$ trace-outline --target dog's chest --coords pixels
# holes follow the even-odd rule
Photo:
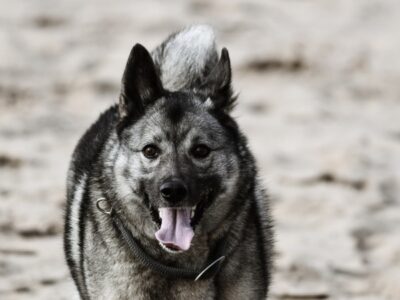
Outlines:
[[[148,270],[143,270],[140,268],[130,269],[125,265],[116,263],[104,279],[104,276],[100,285],[99,278],[97,273],[91,294],[97,294],[97,299],[105,299],[109,300],[118,299],[136,299],[141,300],[164,299],[211,299],[215,299],[215,288],[212,280],[200,281],[196,282],[189,280],[169,280],[159,276]]]
[[[86,249],[88,255],[84,267],[87,287],[90,295],[96,295],[95,299],[105,299],[109,300],[118,299],[136,299],[140,300],[163,299],[215,299],[215,287],[213,279],[196,281],[179,279],[175,280],[168,279],[160,275],[141,265],[132,255],[132,253],[126,251],[126,248],[121,246],[115,238],[109,238],[107,248],[97,239],[93,239],[87,240]]]

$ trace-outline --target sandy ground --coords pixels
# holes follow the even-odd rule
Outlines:
[[[192,23],[208,23],[215,26],[221,46],[229,47],[234,70],[234,84],[240,95],[239,104],[234,114],[248,136],[262,171],[262,177],[270,192],[276,226],[276,269],[270,299],[343,299],[357,300],[400,299],[400,192],[400,38],[400,4],[399,0],[263,1],[213,0],[199,1],[106,1],[50,0],[0,1],[0,299],[72,299],[74,292],[63,257],[62,246],[63,209],[65,200],[65,177],[70,155],[79,137],[98,114],[117,99],[120,79],[127,56],[133,44],[139,41],[151,49],[172,31]]]

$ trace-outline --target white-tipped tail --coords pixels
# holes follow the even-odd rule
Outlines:
[[[207,25],[195,25],[186,28],[168,38],[163,44],[153,51],[153,58],[160,71],[161,78],[164,88],[169,90],[174,91],[184,88],[191,88],[195,82],[204,77],[209,70],[218,60],[218,54],[216,50],[215,34],[212,28]]]

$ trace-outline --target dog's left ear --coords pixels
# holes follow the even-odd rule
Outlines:
[[[233,93],[231,85],[231,67],[229,55],[227,48],[223,48],[221,54],[220,58],[217,64],[206,78],[204,83],[202,84],[202,88],[210,99],[212,103],[212,106],[216,109],[221,109],[228,112],[232,109],[234,105],[235,97],[233,97]]]
[[[136,44],[132,49],[128,59],[122,80],[122,85],[119,103],[119,113],[121,118],[128,116],[139,116],[144,113],[145,107],[153,102],[162,96],[163,90],[162,84],[157,72],[151,56],[144,46],[140,44]]]

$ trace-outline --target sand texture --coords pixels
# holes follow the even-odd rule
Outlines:
[[[65,264],[62,249],[63,216],[66,174],[71,153],[79,137],[101,112],[117,100],[122,73],[130,48],[138,41],[151,49],[171,32],[191,23],[209,23],[215,27],[220,45],[229,49],[234,71],[234,86],[240,97],[234,115],[246,134],[260,166],[262,178],[270,193],[276,230],[275,274],[270,299],[400,300],[400,0],[297,0],[265,1],[261,0],[123,1],[34,0],[24,1],[0,1],[0,300],[73,299],[74,289]]]

